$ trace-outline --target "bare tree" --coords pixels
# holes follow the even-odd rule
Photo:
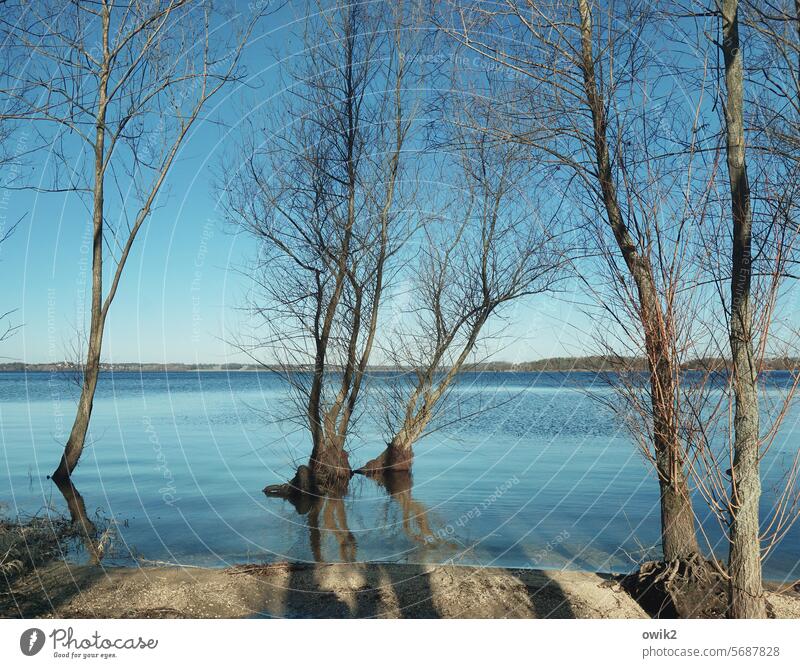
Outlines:
[[[236,76],[239,59],[257,16],[249,17],[239,31],[237,18],[212,11],[211,3],[184,0],[134,1],[118,4],[110,0],[95,3],[5,2],[0,27],[4,43],[27,56],[26,67],[4,73],[2,94],[17,106],[19,117],[46,139],[56,159],[56,172],[51,190],[75,194],[85,202],[92,226],[92,281],[89,331],[82,387],[76,417],[54,479],[64,481],[73,473],[84,447],[99,375],[104,326],[136,238],[150,216],[181,147],[208,101]],[[104,277],[111,275],[110,285],[104,289]]]
[[[717,41],[711,28],[705,32],[722,54],[719,81],[710,82],[720,99],[722,151],[727,167],[727,182],[717,192],[718,221],[705,235],[708,276],[719,296],[715,329],[728,333],[724,345],[720,341],[717,354],[725,375],[716,410],[698,416],[697,486],[719,520],[728,539],[728,615],[737,618],[757,618],[767,616],[760,564],[797,520],[800,507],[800,454],[784,465],[783,477],[771,507],[762,512],[761,465],[771,448],[796,393],[800,376],[796,368],[790,382],[774,386],[780,399],[775,402],[761,387],[770,384],[769,357],[788,359],[787,351],[797,347],[796,323],[780,321],[780,304],[787,293],[785,284],[797,262],[800,189],[796,138],[798,61],[787,54],[797,54],[800,47],[795,25],[788,34],[781,26],[789,15],[788,3],[757,5],[726,0],[717,3],[713,12],[698,11],[722,36]],[[748,31],[748,62],[744,58],[739,31],[743,25]]]
[[[367,380],[368,363],[374,350],[382,302],[398,254],[415,226],[413,212],[408,213],[404,173],[414,109],[405,88],[414,64],[415,3],[400,3],[390,9],[338,2],[329,7],[311,6],[301,37],[305,48],[297,64],[288,66],[286,99],[264,130],[253,124],[224,186],[230,218],[260,241],[261,251],[254,272],[256,284],[252,305],[253,314],[264,319],[255,339],[243,347],[268,367],[277,371],[292,387],[296,412],[289,415],[310,432],[312,446],[308,466],[301,466],[291,484],[268,486],[266,493],[288,495],[303,492],[342,493],[351,476],[347,446]]]
[[[643,99],[629,94],[634,87],[647,91],[648,54],[643,52],[650,13],[646,2],[623,2],[607,16],[601,12],[599,24],[589,0],[543,2],[506,0],[499,3],[456,3],[451,13],[438,21],[455,40],[487,62],[506,68],[512,81],[509,92],[491,99],[496,114],[506,114],[505,138],[546,153],[552,166],[553,184],[566,181],[565,192],[603,222],[611,242],[600,236],[601,248],[613,249],[611,278],[625,294],[624,299],[636,325],[634,339],[640,338],[648,367],[646,395],[650,403],[647,413],[651,421],[649,442],[640,442],[647,456],[653,460],[660,488],[662,549],[665,561],[701,565],[686,467],[687,447],[680,430],[680,365],[674,354],[675,323],[669,300],[674,288],[660,281],[662,267],[654,262],[657,239],[648,225],[655,219],[644,209],[639,180],[629,170],[635,163],[623,153],[628,138],[627,114],[631,99]]]
[[[404,371],[385,384],[390,394],[386,397],[389,437],[385,450],[357,471],[370,475],[411,470],[414,445],[435,422],[457,377],[474,352],[486,325],[514,301],[552,289],[567,261],[556,249],[556,213],[546,220],[540,209],[540,189],[529,150],[514,144],[497,142],[489,133],[456,129],[454,157],[445,161],[441,183],[449,183],[457,192],[444,220],[427,225],[416,260],[411,265],[411,312],[401,319],[390,338],[394,346],[385,351],[392,364]]]
[[[756,150],[764,150],[783,159],[796,163],[800,162],[800,3],[795,0],[748,0],[741,3],[740,9],[741,15],[740,21],[753,36],[754,47],[748,56],[751,62],[744,72],[745,86],[752,85],[752,91],[760,93],[751,95],[747,99],[749,126],[757,130],[751,140]]]
[[[734,462],[732,470],[732,494],[735,499],[730,528],[730,613],[731,617],[752,618],[767,617],[761,573],[759,510],[761,487],[759,467],[759,428],[758,370],[755,360],[751,295],[752,271],[752,214],[746,161],[743,84],[743,57],[739,39],[738,0],[724,0],[719,6],[721,12],[726,93],[724,97],[726,152],[731,199],[732,237],[730,300],[730,347],[732,359],[732,381],[734,389]]]
[[[488,62],[504,66],[519,81],[497,107],[508,116],[507,138],[549,152],[555,166],[570,168],[570,192],[582,193],[578,206],[591,216],[597,204],[615,243],[607,247],[598,227],[587,226],[607,267],[608,290],[597,290],[597,267],[583,278],[590,293],[606,297],[606,311],[634,356],[639,356],[639,339],[649,368],[649,388],[638,382],[635,373],[613,375],[616,390],[627,400],[616,407],[617,413],[634,417],[632,429],[645,453],[652,456],[661,486],[662,547],[668,566],[663,575],[694,572],[709,584],[699,551],[687,478],[690,473],[729,536],[731,547],[728,568],[715,563],[729,584],[729,614],[736,617],[764,614],[758,561],[760,540],[766,539],[768,551],[795,520],[797,464],[792,462],[767,525],[758,530],[759,462],[767,452],[796,388],[796,377],[768,429],[759,429],[758,377],[780,337],[773,318],[784,278],[790,276],[797,233],[797,28],[791,3],[748,3],[744,21],[762,41],[757,62],[745,70],[738,38],[735,4],[719,3],[715,10],[666,7],[663,13],[643,2],[618,3],[601,14],[589,0],[571,3],[509,2],[460,4],[440,22],[452,36]],[[669,67],[652,56],[661,19],[696,19],[694,34],[700,58]],[[713,75],[714,60],[701,46],[719,20],[725,80],[723,133],[711,116],[718,93]],[[683,133],[675,122],[678,106],[659,82],[666,75],[695,92]],[[735,416],[730,440],[722,443],[713,432],[726,419],[725,393],[716,390],[730,377],[730,405]],[[745,129],[751,154],[758,155],[758,184],[755,209],[745,157]],[[716,144],[722,136],[729,176],[727,196],[716,190],[721,167]],[[713,363],[692,377],[683,371],[694,355]],[[733,235],[717,222],[721,201],[733,220]],[[732,358],[727,376],[722,331]],[[743,97],[745,80],[754,87],[750,98]],[[723,464],[725,452],[732,454],[729,470]]]
[[[19,105],[15,100],[0,97],[0,191],[4,200],[8,197],[9,189],[18,184],[20,178],[21,160],[28,151],[27,143],[19,128]],[[8,220],[6,212],[6,200],[0,203],[0,261],[2,261],[2,246],[11,236],[22,219]],[[4,341],[16,332],[20,326],[12,324],[11,316],[16,311],[13,309],[0,313],[0,342]],[[3,48],[0,57],[0,76],[20,66],[19,55],[13,53],[11,49]]]

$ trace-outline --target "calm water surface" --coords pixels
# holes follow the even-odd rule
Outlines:
[[[413,480],[396,480],[388,489],[362,477],[354,478],[349,496],[309,508],[296,508],[289,502],[263,496],[264,484],[285,481],[309,454],[308,438],[297,425],[279,419],[287,413],[287,391],[272,373],[119,373],[103,375],[96,399],[89,444],[74,478],[92,519],[115,522],[118,531],[111,559],[124,563],[136,558],[215,566],[248,561],[303,560],[362,560],[408,562],[444,562],[519,567],[625,570],[658,548],[658,488],[653,476],[626,433],[586,391],[608,392],[594,374],[466,373],[454,394],[471,405],[479,400],[500,405],[475,419],[440,429],[418,445]],[[0,511],[7,516],[65,511],[64,500],[46,476],[55,467],[68,432],[79,391],[68,375],[44,373],[0,373]],[[793,408],[764,466],[764,510],[770,507],[784,467],[800,446],[800,410]],[[766,562],[765,576],[779,580],[800,578],[800,527],[795,526]],[[366,417],[351,445],[354,468],[383,449],[379,426]],[[712,543],[721,540],[715,520],[705,516],[703,523]]]

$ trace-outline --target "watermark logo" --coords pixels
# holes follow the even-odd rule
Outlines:
[[[20,638],[20,648],[23,654],[27,656],[34,656],[43,648],[45,641],[45,633],[40,629],[34,627],[23,632]]]

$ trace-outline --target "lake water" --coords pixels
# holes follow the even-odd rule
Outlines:
[[[212,566],[254,561],[301,560],[359,560],[422,563],[447,561],[498,566],[624,571],[659,549],[658,483],[627,434],[586,391],[609,392],[593,373],[465,373],[453,395],[473,404],[480,400],[497,406],[466,422],[455,420],[418,444],[412,481],[400,481],[388,489],[357,475],[347,497],[299,512],[290,502],[263,496],[263,485],[286,480],[309,453],[308,437],[298,425],[279,419],[287,414],[287,391],[278,377],[268,373],[104,373],[97,393],[89,445],[73,478],[93,519],[117,524],[111,561],[129,563],[135,558]],[[70,427],[78,390],[68,375],[44,373],[1,373],[0,378],[0,510],[7,516],[65,512],[65,501],[46,477],[56,466]],[[785,466],[800,444],[800,410],[793,408],[764,465],[764,511],[769,509]],[[784,581],[800,578],[800,526],[795,526],[765,562],[765,577]],[[356,468],[384,447],[378,423],[366,416],[351,446],[351,464]],[[704,515],[702,524],[722,557],[728,556],[715,520]],[[697,512],[706,515],[698,498]]]

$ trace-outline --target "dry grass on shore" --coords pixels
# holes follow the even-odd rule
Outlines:
[[[21,522],[0,520],[0,576],[7,581],[11,581],[60,556],[62,543],[72,532],[71,522],[63,518],[33,517]]]

